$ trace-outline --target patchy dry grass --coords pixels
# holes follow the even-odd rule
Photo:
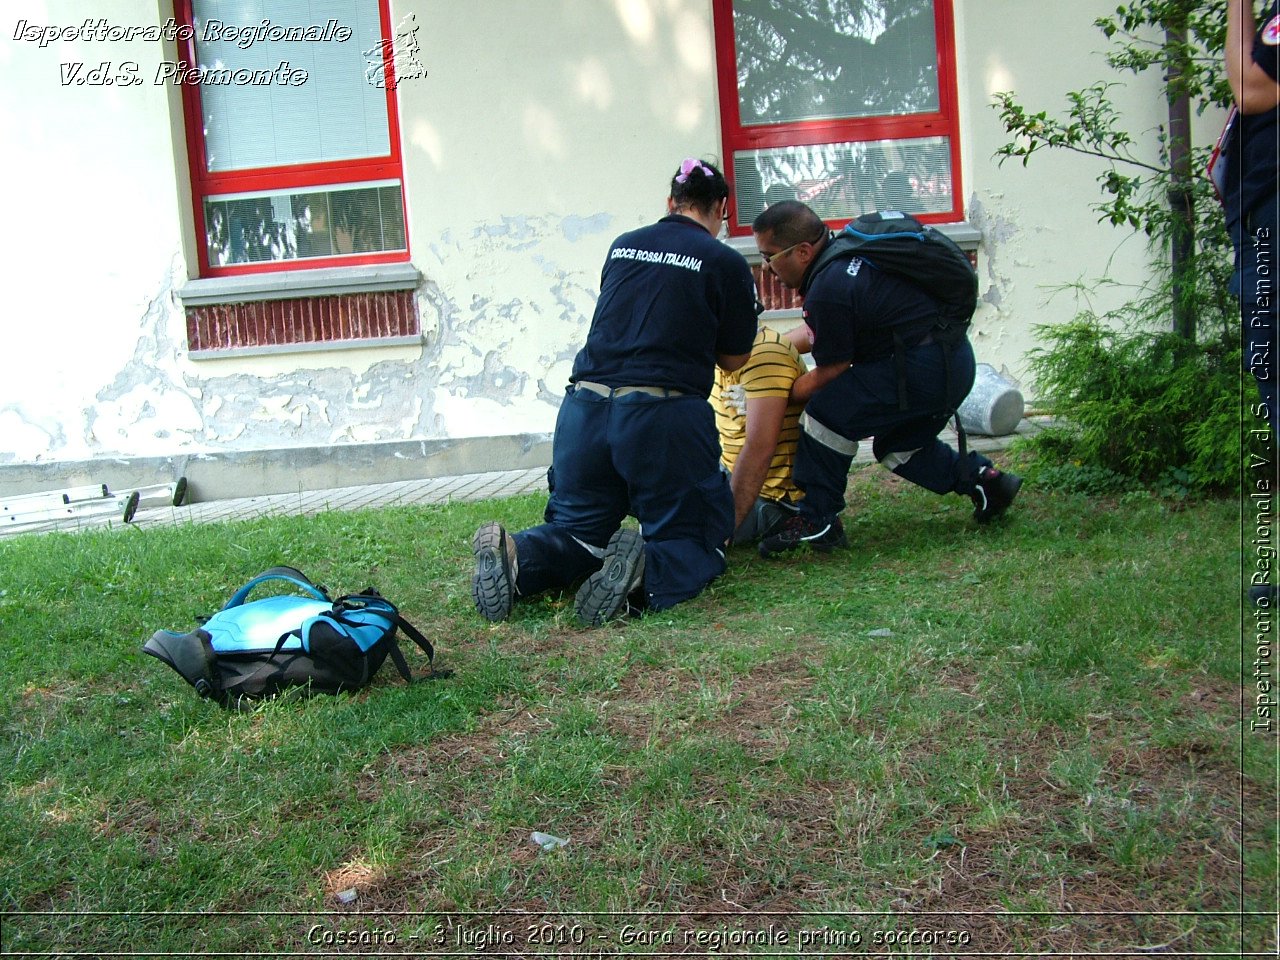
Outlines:
[[[1010,952],[1047,956],[1245,953],[1275,949],[1276,737],[1243,732],[1238,506],[1212,501],[1174,510],[1145,497],[1106,503],[1026,491],[1009,522],[978,530],[961,504],[930,496],[871,469],[853,477],[846,520],[852,551],[763,562],[744,549],[706,596],[669,612],[589,632],[574,624],[570,597],[541,597],[498,626],[475,618],[468,595],[470,531],[490,514],[516,526],[537,520],[538,500],[0,542],[0,702],[6,782],[0,829],[5,950],[32,951],[486,952],[497,955],[776,953],[961,956]],[[405,687],[388,667],[368,691],[228,714],[204,702],[137,647],[151,629],[186,626],[257,570],[284,561],[341,590],[376,585],[434,637],[452,679]],[[529,841],[534,830],[570,841],[548,852]]]

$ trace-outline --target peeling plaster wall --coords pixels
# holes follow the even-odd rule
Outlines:
[[[552,268],[552,261],[565,259],[566,232],[582,239],[579,220],[560,218],[525,218],[478,226],[463,236],[448,233],[413,259],[427,277],[416,294],[426,342],[419,348],[389,348],[337,353],[302,353],[200,362],[179,387],[195,398],[203,431],[196,440],[208,446],[252,449],[268,447],[549,432],[574,355],[584,336],[597,296],[586,272]],[[481,291],[464,279],[455,286],[442,284],[448,272],[436,269],[448,261],[506,276],[504,288]],[[591,260],[602,257],[608,241],[594,234],[596,243],[586,243]]]
[[[584,230],[582,218],[520,218],[503,223],[479,226],[463,238],[444,237],[419,264],[430,275],[430,264],[450,260],[501,271],[508,280],[508,296],[501,301],[478,295],[469,284],[454,292],[427,278],[418,291],[418,306],[427,340],[420,349],[388,348],[333,353],[295,353],[190,363],[185,356],[182,318],[173,293],[182,280],[179,269],[171,274],[169,286],[152,301],[137,325],[135,351],[82,412],[87,443],[98,451],[150,455],[181,449],[244,449],[545,432],[550,429],[575,354],[584,336],[597,295],[584,271],[579,277],[552,263],[569,255],[556,248],[579,241],[591,245],[591,260],[602,254],[612,235]],[[588,222],[608,225],[608,217]]]
[[[175,446],[193,423],[192,403],[183,390],[179,362],[181,321],[167,293],[181,272],[176,256],[180,241],[173,143],[165,91],[149,82],[165,55],[160,43],[112,43],[58,40],[46,46],[12,39],[19,19],[36,25],[79,26],[87,17],[104,15],[99,4],[32,2],[0,14],[0,124],[6,146],[0,157],[6,184],[6,229],[0,232],[0,262],[5,263],[4,375],[0,379],[0,462],[28,461],[101,452]],[[87,71],[102,62],[135,61],[142,83],[131,86],[62,85],[62,65],[83,62]],[[125,0],[110,6],[111,23],[156,24],[157,4]],[[100,439],[99,433],[115,434],[124,419],[142,420],[149,428],[128,428],[125,442]]]
[[[614,235],[661,217],[668,178],[680,157],[720,152],[710,0],[477,0],[463,5],[392,0],[393,23],[413,12],[427,76],[405,80],[398,92],[412,261],[425,278],[416,293],[424,336],[422,345],[191,361],[177,291],[192,273],[185,154],[171,90],[148,82],[160,62],[176,55],[160,43],[55,43],[45,48],[12,39],[16,22],[71,26],[100,15],[121,26],[161,23],[172,10],[163,0],[118,0],[107,13],[89,0],[62,0],[0,15],[0,126],[10,147],[0,158],[9,183],[31,186],[7,194],[9,219],[24,229],[0,232],[0,260],[7,268],[4,377],[0,377],[0,464],[548,432],[594,307],[602,259]],[[1064,94],[1101,76],[1103,39],[1090,21],[1112,7],[1102,0],[1056,6],[1005,0],[955,0],[967,217],[981,230],[982,303],[973,335],[979,358],[1023,381],[1033,324],[1069,319],[1077,304],[1054,288],[1109,272],[1126,283],[1145,279],[1147,255],[1141,242],[1095,221],[1096,167],[1082,158],[1049,155],[999,169],[991,156],[1005,138],[989,102],[995,90],[1016,89],[1027,104],[1055,108]],[[147,83],[127,88],[62,86],[60,63],[136,60]],[[1127,80],[1117,97],[1156,127],[1164,106],[1153,86]],[[1097,307],[1123,293],[1093,289]]]
[[[514,4],[506,0],[479,0],[467,5],[396,5],[396,11],[416,9],[429,77],[400,87],[406,177],[419,186],[409,204],[414,261],[428,278],[438,338],[433,413],[452,436],[481,436],[499,432],[549,430],[593,311],[605,252],[616,234],[662,217],[667,187],[681,156],[718,154],[719,148],[711,10],[708,0],[551,0]]]
[[[50,189],[16,192],[19,212],[36,233],[4,235],[3,261],[26,282],[11,288],[6,376],[0,379],[0,464],[398,440],[473,437],[548,432],[595,304],[600,264],[614,234],[661,216],[668,173],[685,154],[715,155],[718,145],[710,6],[703,0],[545,0],[525,5],[493,0],[443,7],[416,1],[392,4],[393,22],[414,13],[428,76],[404,82],[399,91],[412,260],[425,277],[416,294],[424,335],[422,347],[289,353],[192,361],[186,352],[184,317],[175,294],[189,276],[184,145],[172,135],[176,100],[149,80],[174,51],[159,42],[31,44],[12,40],[18,14],[0,18],[1,120],[20,150],[3,159],[12,183],[50,183]],[[70,26],[101,15],[113,25],[162,23],[172,8],[159,0],[121,0],[107,12],[87,0],[22,6],[29,24]],[[60,63],[135,60],[146,83],[128,88],[61,86]]]

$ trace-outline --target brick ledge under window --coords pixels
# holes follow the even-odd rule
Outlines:
[[[205,359],[302,350],[344,349],[412,344],[421,340],[415,293],[422,274],[408,263],[362,266],[191,280],[177,292],[185,312],[190,358]]]

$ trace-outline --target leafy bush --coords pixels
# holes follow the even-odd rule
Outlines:
[[[1085,464],[1116,477],[1126,477],[1147,484],[1205,490],[1228,488],[1238,476],[1243,371],[1239,347],[1228,347],[1222,338],[1198,344],[1171,332],[1121,330],[1086,315],[1064,325],[1037,327],[1037,334],[1046,345],[1031,352],[1031,370],[1049,410],[1066,418],[1069,425],[1053,428],[1032,439],[1030,447],[1037,454],[1058,465]]]

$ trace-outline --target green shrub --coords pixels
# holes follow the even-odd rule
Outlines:
[[[1067,460],[1040,456],[1019,469],[1039,488],[1063,493],[1093,496],[1117,496],[1132,492],[1135,485],[1132,479],[1105,468]],[[1025,441],[1019,441],[1019,452],[1025,452],[1029,449],[1042,454],[1044,445],[1063,441],[1070,442],[1065,431],[1055,429]]]
[[[1087,316],[1063,325],[1037,327],[1037,335],[1046,345],[1033,351],[1029,361],[1043,403],[1066,424],[1034,437],[1028,445],[1036,455],[1069,471],[1072,465],[1086,465],[1100,472],[1077,480],[1095,485],[1108,475],[1172,489],[1210,490],[1228,488],[1238,477],[1243,372],[1239,347],[1227,347],[1222,338],[1199,344],[1169,332],[1118,330]],[[1072,486],[1049,473],[1050,485]]]

